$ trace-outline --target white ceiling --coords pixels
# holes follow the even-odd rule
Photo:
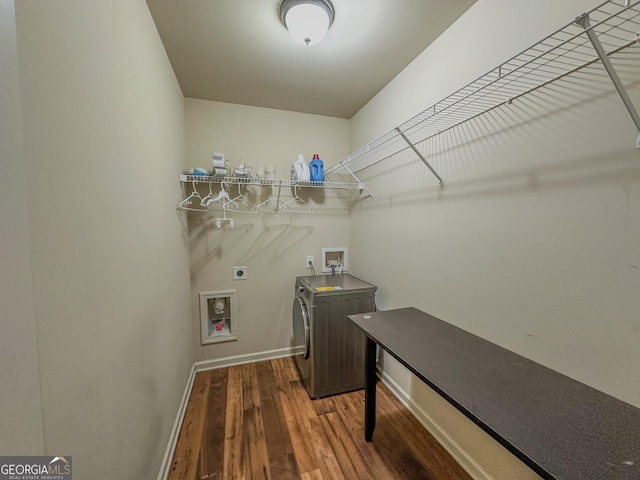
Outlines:
[[[319,45],[308,47],[295,43],[280,21],[278,11],[280,0],[146,0],[185,97],[257,106],[346,118],[350,118],[468,8],[476,0],[332,0],[336,13],[335,20],[326,37]]]

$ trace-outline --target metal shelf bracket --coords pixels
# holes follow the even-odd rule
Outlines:
[[[359,186],[362,190],[366,191],[369,197],[373,198],[373,196],[369,189],[363,184],[353,172],[349,169],[347,165],[342,165],[342,169],[343,167],[353,179],[357,182]]]
[[[395,129],[419,158],[429,169],[436,178],[437,178],[439,186],[443,186],[443,182],[441,177],[439,175],[427,161],[425,158],[414,145],[407,137],[398,126]],[[434,110],[435,112],[435,105]]]
[[[584,29],[597,54],[623,102],[638,130],[640,133],[640,117],[617,73],[600,41],[598,37],[591,27],[589,15],[587,12],[575,18],[575,23]],[[640,134],[636,141],[636,148],[640,148]],[[628,2],[624,5],[628,6]]]

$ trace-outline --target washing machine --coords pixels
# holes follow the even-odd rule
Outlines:
[[[346,315],[371,312],[375,311],[375,295],[376,287],[349,274],[331,275],[303,276],[295,278],[295,297],[292,310],[294,345],[299,348],[299,353],[294,358],[304,384],[311,398],[318,398],[364,388],[364,352],[365,340],[364,335]]]

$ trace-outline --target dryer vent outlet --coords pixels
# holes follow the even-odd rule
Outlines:
[[[246,266],[234,266],[233,269],[233,279],[236,280],[246,280],[248,275],[247,268]]]

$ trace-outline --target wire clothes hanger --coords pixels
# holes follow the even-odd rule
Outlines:
[[[281,205],[279,208],[281,212],[294,213],[313,213],[313,208],[306,202],[298,196],[297,191],[297,185],[294,185],[294,197],[290,200]]]

